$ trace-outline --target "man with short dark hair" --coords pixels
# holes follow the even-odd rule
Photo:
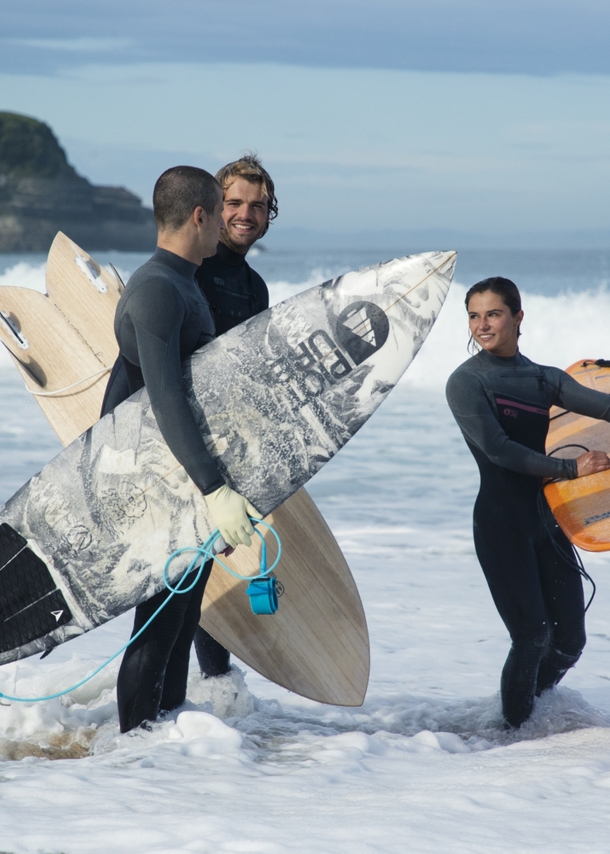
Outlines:
[[[246,254],[255,242],[267,232],[271,220],[277,216],[278,208],[273,181],[256,155],[249,154],[225,166],[215,175],[222,189],[224,202],[223,215],[224,226],[221,231],[216,254],[205,259],[195,275],[209,304],[214,320],[218,336],[268,307],[269,303],[268,289],[264,281],[246,262]],[[195,645],[202,675],[207,678],[227,674],[230,670],[228,650],[199,626],[195,635]]]
[[[182,362],[215,337],[214,322],[207,303],[193,277],[202,260],[214,253],[221,228],[223,203],[220,185],[209,173],[195,167],[181,166],[165,171],[155,185],[153,204],[159,242],[153,257],[133,273],[119,301],[115,318],[115,332],[120,350],[104,400],[102,416],[145,385],[160,430],[171,451],[205,497],[213,519],[228,546],[249,545],[254,532],[248,515],[260,518],[254,506],[226,485],[207,449],[183,389]],[[157,718],[159,711],[169,711],[185,701],[190,648],[199,619],[201,600],[211,565],[209,561],[199,582],[190,593],[174,597],[150,626],[126,651],[119,672],[117,687],[120,726],[122,733]],[[136,608],[133,634],[138,632],[169,594],[164,590]],[[160,568],[168,556],[159,555]]]

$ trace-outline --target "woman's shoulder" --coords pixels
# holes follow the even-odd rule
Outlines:
[[[479,360],[475,355],[458,366],[449,377],[446,386],[446,395],[449,402],[455,395],[461,395],[464,391],[481,385],[481,379],[482,367]]]
[[[458,381],[463,378],[476,375],[481,373],[483,367],[477,354],[468,359],[457,367],[450,376],[448,382],[454,381]]]
[[[565,371],[555,366],[546,365],[537,363],[520,353],[520,366],[530,368],[543,375],[547,380],[560,381],[563,377],[568,376]]]

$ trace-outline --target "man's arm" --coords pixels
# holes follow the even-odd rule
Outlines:
[[[131,361],[136,356],[159,428],[169,448],[203,494],[208,494],[225,484],[205,444],[184,391],[180,347],[180,334],[186,314],[186,307],[176,288],[161,278],[151,277],[145,285],[133,293],[121,322],[123,326],[131,324],[135,338],[135,355],[130,347],[125,348],[124,355]],[[127,333],[120,338],[130,338]]]

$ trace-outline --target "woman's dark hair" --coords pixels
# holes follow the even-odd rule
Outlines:
[[[515,316],[521,309],[521,299],[519,291],[517,287],[511,280],[501,277],[491,277],[478,282],[473,285],[468,291],[465,298],[465,305],[467,309],[472,296],[476,294],[481,294],[490,291],[501,297],[506,306],[510,309],[512,315]]]

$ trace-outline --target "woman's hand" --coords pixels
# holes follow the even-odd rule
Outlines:
[[[602,451],[589,451],[576,458],[577,466],[577,477],[580,477],[604,471],[610,469],[610,459],[606,453]]]

